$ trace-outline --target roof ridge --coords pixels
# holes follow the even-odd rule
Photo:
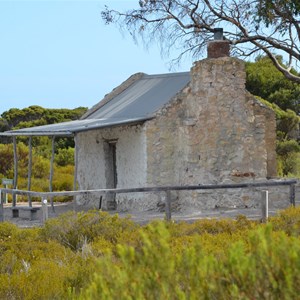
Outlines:
[[[191,72],[187,71],[185,72],[173,72],[169,73],[155,74],[144,74],[145,79],[146,78],[159,77],[168,77],[172,76],[170,77],[177,76],[186,75],[190,73]]]

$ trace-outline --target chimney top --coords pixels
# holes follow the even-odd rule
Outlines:
[[[224,41],[223,32],[223,28],[215,28],[214,31],[214,40],[209,42],[207,48],[208,58],[214,58],[225,57],[229,57],[229,53],[230,49],[229,41],[225,40]]]
[[[223,40],[223,28],[214,28],[214,40]]]

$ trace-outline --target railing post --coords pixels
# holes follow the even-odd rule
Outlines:
[[[48,207],[47,203],[48,203],[47,199],[43,199],[42,197],[42,222],[45,223],[45,222],[48,218]]]
[[[295,208],[295,184],[291,184],[290,187],[290,200],[291,206],[292,204]]]
[[[4,195],[2,195],[2,191],[0,188],[0,222],[3,222],[4,220],[4,213],[3,202],[4,200],[2,196]]]
[[[49,192],[53,192],[53,184],[54,166],[55,148],[55,136],[52,136],[52,149],[50,165],[50,169],[49,184]],[[53,196],[50,196],[50,200],[52,211],[53,212],[55,212]]]
[[[29,145],[28,144],[29,149],[28,166],[28,177],[27,190],[30,191],[31,189],[31,182],[32,166],[32,137],[30,136],[28,141]],[[28,202],[30,207],[32,207],[32,198],[30,194],[28,196]]]
[[[167,221],[171,221],[171,191],[169,190],[166,191],[165,207],[165,211],[166,219]]]
[[[13,144],[14,162],[14,175],[13,188],[14,190],[17,189],[18,183],[18,158],[17,147],[16,138],[17,137],[13,136]],[[16,206],[17,200],[17,195],[18,194],[14,193],[12,195],[12,206]]]
[[[265,190],[261,192],[261,199],[262,215],[262,222],[266,223],[268,219],[268,192],[269,191]]]
[[[2,200],[4,204],[7,204],[8,202],[8,196],[6,192],[2,192],[3,198],[2,199],[4,200]],[[9,188],[7,187],[9,186],[5,185],[5,189]]]

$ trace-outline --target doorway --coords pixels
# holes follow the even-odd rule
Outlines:
[[[105,161],[105,170],[106,184],[106,188],[111,189],[113,189],[117,187],[118,180],[117,173],[117,140],[109,140],[104,143]],[[112,210],[116,209],[116,194],[107,194],[106,197],[106,205],[108,210]]]

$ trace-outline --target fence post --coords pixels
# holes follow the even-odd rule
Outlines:
[[[268,218],[268,192],[269,191],[265,190],[261,192],[261,199],[262,215],[262,222],[267,222]]]
[[[48,218],[48,208],[47,201],[48,203],[47,199],[42,199],[42,222],[44,223]]]
[[[4,192],[3,195],[4,195],[3,199],[3,203],[6,204],[8,203],[8,196],[6,192]],[[5,185],[6,190],[8,187],[8,185]]]
[[[4,212],[3,203],[4,201],[2,191],[0,188],[0,222],[3,222],[4,220]]]
[[[295,208],[295,184],[291,184],[290,187],[290,200],[291,206],[292,204]]]
[[[166,191],[165,207],[166,220],[169,221],[171,220],[171,191],[169,190]]]

